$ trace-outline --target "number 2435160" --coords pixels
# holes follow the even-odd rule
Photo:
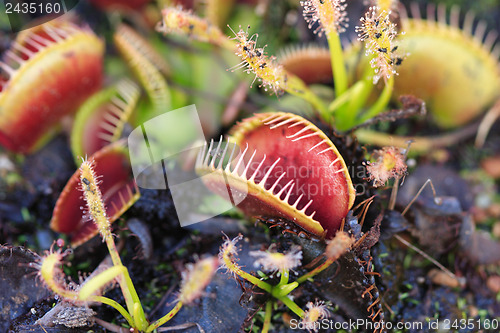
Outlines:
[[[11,14],[15,13],[22,14],[37,14],[41,15],[46,14],[59,13],[63,10],[60,3],[37,3],[33,2],[33,3],[26,2],[24,3],[16,3],[18,4],[7,3],[5,4],[6,14]]]
[[[447,319],[443,320],[444,327],[442,328],[449,329],[485,329],[489,330],[490,329],[496,330],[500,327],[498,319],[457,319],[453,320]]]

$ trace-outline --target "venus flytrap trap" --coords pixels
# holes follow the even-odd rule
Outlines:
[[[305,311],[293,301],[290,295],[299,285],[308,281],[313,281],[314,277],[329,267],[353,246],[355,239],[345,232],[339,231],[333,239],[329,241],[326,250],[322,255],[324,261],[311,271],[295,279],[295,281],[289,282],[290,272],[300,267],[302,263],[302,252],[298,246],[294,245],[285,253],[277,252],[272,244],[267,251],[251,251],[249,255],[256,258],[254,265],[262,268],[261,279],[244,271],[238,263],[238,254],[239,250],[237,242],[244,238],[241,234],[231,240],[227,237],[220,249],[219,258],[223,268],[236,279],[242,279],[269,293],[273,298],[266,303],[264,320],[262,332],[268,332],[272,316],[273,302],[280,301],[301,319],[306,328],[310,331],[316,331],[314,323],[329,316],[328,308],[330,304],[319,300],[315,303],[309,302]],[[274,285],[265,281],[274,276],[276,273],[280,278],[279,282]]]
[[[80,26],[65,17],[59,18],[20,32],[2,56],[0,63],[0,146],[12,151],[25,154],[40,148],[53,134],[61,119],[74,113],[80,104],[99,89],[103,80],[102,66],[104,49],[104,43],[86,26]],[[50,116],[47,116],[46,110],[50,110]]]
[[[486,24],[480,21],[475,23],[473,13],[462,13],[457,5],[447,9],[442,2],[437,8],[432,3],[427,6],[425,20],[421,17],[419,5],[412,4],[408,14],[402,6],[399,13],[401,29],[405,32],[404,39],[395,38],[405,52],[409,55],[398,69],[398,78],[394,81],[393,97],[409,94],[415,95],[426,103],[433,124],[442,129],[458,129],[453,132],[425,137],[400,137],[389,134],[362,129],[355,132],[360,142],[369,142],[381,146],[395,145],[404,148],[408,139],[414,139],[413,152],[424,153],[437,150],[435,148],[450,146],[470,136],[477,131],[471,121],[485,111],[499,98],[500,74],[498,63],[498,56],[500,49],[497,42],[497,32],[493,30],[486,33]],[[394,4],[382,10],[394,10]],[[395,64],[401,62],[396,55]],[[361,67],[368,68],[367,64],[363,64],[356,69]],[[466,14],[462,24],[460,17]],[[354,45],[355,49],[359,50],[360,45]],[[473,70],[474,76],[468,75]],[[378,6],[382,8],[380,0]]]
[[[148,109],[148,114],[158,115],[171,107],[171,94],[167,82],[162,74],[168,71],[168,68],[164,61],[158,60],[162,57],[156,53],[139,34],[125,24],[121,24],[117,29],[113,36],[114,43],[122,56],[147,93],[151,107],[146,107],[142,106],[143,109]]]
[[[63,259],[66,252],[50,250],[34,266],[38,269],[41,280],[55,293],[64,300],[72,304],[87,306],[92,303],[99,303],[108,305],[116,309],[125,319],[131,328],[129,332],[151,332],[163,325],[176,315],[184,304],[191,304],[202,295],[205,288],[210,282],[213,275],[219,266],[217,258],[209,257],[192,264],[186,265],[186,271],[182,273],[181,289],[176,304],[171,311],[153,323],[149,323],[127,268],[123,265],[111,231],[111,224],[107,216],[99,185],[98,177],[94,171],[93,161],[83,160],[80,169],[80,184],[86,204],[85,214],[96,224],[101,237],[106,244],[113,264],[112,266],[90,277],[80,285],[68,284],[61,268]],[[103,288],[115,282],[119,284],[126,304],[126,308],[114,300],[101,295]],[[116,327],[116,332],[120,331],[120,327]]]
[[[111,144],[119,140],[124,131],[127,123],[130,119],[140,98],[140,92],[139,87],[129,80],[121,80],[115,85],[109,88],[99,91],[86,100],[82,105],[76,114],[73,127],[71,133],[71,149],[75,158],[76,165],[80,165],[81,161],[77,156],[90,156],[107,145]]]

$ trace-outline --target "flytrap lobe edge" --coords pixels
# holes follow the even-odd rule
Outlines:
[[[228,141],[239,147],[242,151],[234,157],[234,150],[219,144],[212,143],[201,151],[198,157],[196,168],[208,188],[214,192],[227,197],[228,189],[233,197],[245,198],[236,206],[247,214],[253,216],[279,217],[291,221],[305,231],[316,236],[331,238],[341,226],[343,220],[352,206],[355,198],[355,191],[344,160],[330,139],[312,123],[297,115],[279,112],[258,114],[241,122],[230,131],[232,135]],[[224,161],[229,155],[229,162]]]

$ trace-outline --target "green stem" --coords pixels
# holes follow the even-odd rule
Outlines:
[[[357,96],[358,91],[363,87],[363,81],[358,81],[341,95],[342,96],[337,97],[330,103],[328,107],[328,111],[335,114],[337,112],[341,113],[340,112],[339,108],[343,105],[352,100],[353,96]],[[344,114],[337,116],[340,117],[344,117]]]
[[[269,331],[271,322],[272,308],[272,300],[268,300],[266,304],[265,311],[264,323],[263,324],[262,333],[266,333]]]
[[[341,96],[347,89],[347,77],[342,47],[339,35],[334,31],[326,35],[329,46],[334,83],[336,95],[337,98]]]
[[[144,330],[147,324],[146,317],[139,298],[129,274],[128,269],[117,279],[119,284],[127,306],[128,312],[133,314],[134,328]],[[111,235],[110,237],[104,237],[114,266],[122,266],[121,258],[120,257],[113,238]]]
[[[231,258],[229,258],[228,253],[224,252],[223,255],[223,261],[227,269],[231,271],[233,273],[253,284],[269,293],[273,293],[272,292],[273,287],[269,284],[248,273],[244,271],[236,264],[232,262]]]
[[[134,323],[133,319],[130,315],[125,308],[124,308],[117,302],[113,300],[103,296],[91,296],[88,300],[93,301],[105,304],[110,306],[116,309],[127,321],[130,326],[134,327]]]
[[[389,102],[392,95],[393,90],[394,86],[394,74],[388,80],[384,88],[377,101],[373,105],[363,116],[360,121],[360,124],[378,115],[385,109]]]
[[[338,118],[337,128],[340,130],[348,130],[362,122],[357,118],[360,112],[366,104],[366,102],[370,96],[374,86],[373,81],[373,70],[370,65],[366,65],[363,71],[362,78],[353,85],[350,89],[356,90],[350,94],[350,97],[347,105],[341,105],[339,110],[337,120]]]
[[[177,314],[181,308],[183,304],[179,301],[171,311],[150,325],[149,325],[145,331],[147,333],[151,332],[157,328],[161,326],[167,322]]]
[[[285,270],[281,272],[281,274],[279,286],[285,285],[288,284],[289,278],[289,270]]]
[[[357,119],[360,111],[365,101],[362,97],[363,97],[367,85],[369,86],[372,84],[368,84],[364,81],[359,81],[355,84],[359,84],[353,94],[353,98],[351,98],[348,104],[344,107],[345,111],[343,118],[343,127],[338,126],[340,130],[347,130],[357,125]]]
[[[358,102],[366,89],[366,83],[363,81],[358,81],[346,91],[339,97],[334,100],[329,106],[329,110],[335,114],[336,124],[335,122],[335,127],[340,130],[347,130],[351,128],[355,125],[356,119],[360,109],[351,107],[353,100]]]
[[[249,282],[266,291],[270,293],[271,293],[273,287],[269,284],[242,270],[240,270],[238,274],[241,277]]]
[[[359,90],[354,97],[350,99],[349,103],[346,107],[347,111],[346,112],[347,115],[352,115],[349,119],[349,127],[345,129],[349,129],[361,123],[357,119],[360,112],[366,104],[366,100],[367,101],[372,91],[374,86],[372,82],[372,76],[365,76],[362,80],[357,82],[361,86]]]
[[[304,311],[293,301],[287,296],[286,296],[279,299],[281,301],[293,312],[298,316],[302,319],[304,315]]]
[[[356,136],[360,143],[364,143],[379,146],[388,146],[407,147],[408,141],[412,140],[410,155],[421,154],[432,152],[438,149],[451,146],[467,139],[477,133],[477,128],[478,124],[474,123],[450,133],[446,133],[441,135],[423,137],[413,136],[401,136],[365,129],[359,129],[355,131]]]
[[[296,281],[293,282],[285,285],[278,285],[274,287],[271,294],[276,298],[279,299],[288,295],[289,294],[299,286],[299,283]]]

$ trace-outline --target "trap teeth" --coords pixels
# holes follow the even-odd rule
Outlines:
[[[355,192],[345,163],[336,148],[327,136],[313,124],[299,116],[287,113],[262,113],[243,121],[232,129],[230,141],[240,147],[241,153],[225,165],[214,163],[210,152],[221,150],[220,146],[212,142],[199,156],[196,168],[206,185],[214,192],[222,195],[230,189],[233,197],[245,197],[237,206],[250,216],[262,216],[283,218],[294,223],[301,229],[318,236],[332,237],[340,227],[344,218],[354,202]]]

